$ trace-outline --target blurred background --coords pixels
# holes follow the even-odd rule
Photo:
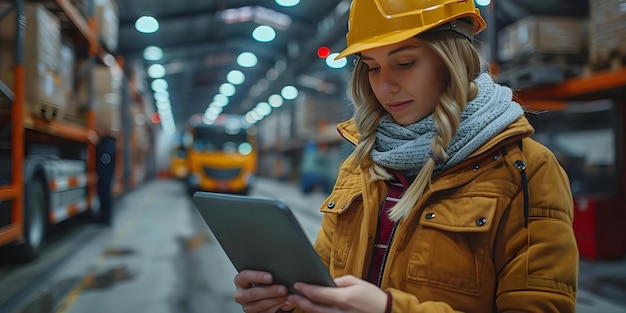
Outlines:
[[[177,0],[0,0],[0,312],[241,312],[232,300],[232,267],[195,211],[189,196],[199,190],[281,198],[293,208],[313,241],[320,221],[319,205],[332,188],[338,167],[353,148],[339,136],[334,125],[351,117],[352,107],[345,94],[354,58],[333,59],[345,46],[350,0]],[[626,312],[626,196],[624,160],[624,127],[626,119],[626,0],[477,0],[476,4],[489,27],[477,36],[476,46],[498,81],[514,89],[516,100],[533,112],[528,116],[536,131],[533,137],[553,150],[568,174],[575,199],[574,227],[581,257],[579,312]],[[109,197],[113,214],[108,228],[92,221],[104,217]],[[111,190],[103,190],[98,182],[110,176]]]

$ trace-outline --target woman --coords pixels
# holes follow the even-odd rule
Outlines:
[[[236,290],[235,299],[246,312],[277,312],[293,309],[314,312],[574,312],[577,286],[578,252],[572,228],[573,205],[567,177],[551,152],[529,137],[534,133],[521,107],[512,100],[512,90],[494,83],[488,73],[480,73],[479,58],[472,44],[474,34],[487,27],[471,1],[354,0],[351,7],[347,47],[340,56],[357,54],[350,95],[355,106],[354,118],[338,126],[342,136],[357,146],[341,167],[334,189],[323,205],[324,216],[315,247],[336,282],[338,289],[298,283],[294,286],[303,295],[287,295],[285,286],[271,285],[271,274],[255,271],[243,271],[235,277]]]

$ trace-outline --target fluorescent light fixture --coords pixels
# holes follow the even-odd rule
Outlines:
[[[272,26],[273,28],[282,30],[286,29],[291,25],[292,21],[291,16],[260,6],[246,6],[244,7],[228,9],[221,11],[220,17],[223,22],[227,24],[254,21],[259,24]]]
[[[252,37],[257,41],[262,42],[269,42],[275,39],[276,35],[276,34],[275,30],[271,27],[266,25],[261,25],[256,28],[252,33]]]
[[[144,49],[143,56],[145,60],[152,61],[157,61],[161,60],[163,56],[163,52],[161,48],[154,46],[149,46]]]
[[[150,16],[141,16],[136,20],[135,25],[136,30],[143,33],[152,33],[156,32],[159,28],[159,24],[158,22],[154,17]]]
[[[166,71],[164,66],[160,64],[154,64],[149,67],[147,72],[149,77],[154,79],[161,78],[165,76]]]
[[[237,58],[237,64],[243,67],[254,67],[258,62],[256,55],[250,52],[242,52]]]
[[[276,108],[280,107],[282,106],[284,102],[283,98],[280,95],[276,94],[272,94],[268,99],[269,104],[273,107]]]
[[[298,94],[298,90],[296,87],[292,86],[285,86],[281,91],[281,95],[284,99],[288,100],[292,100],[297,98]]]
[[[219,88],[220,93],[228,97],[229,97],[233,96],[236,92],[236,90],[235,86],[229,83],[223,83]]]
[[[269,103],[265,102],[261,102],[257,104],[256,109],[260,110],[258,112],[263,114],[265,116],[269,115],[271,113],[272,109],[272,108]]]
[[[347,59],[344,57],[337,60],[333,60],[338,56],[338,53],[331,53],[326,59],[326,63],[328,67],[333,68],[342,68],[346,66],[347,64]]]
[[[275,0],[276,3],[281,6],[286,7],[291,7],[299,4],[300,2],[300,0]]]
[[[222,94],[218,94],[214,96],[213,101],[213,102],[222,107],[228,105],[229,101],[228,97]]]
[[[157,102],[161,102],[168,101],[169,99],[169,92],[164,90],[162,90],[154,92],[154,98]]]
[[[234,85],[238,85],[242,84],[245,80],[245,76],[244,73],[238,70],[231,70],[227,75],[227,81],[232,84]]]
[[[152,90],[156,92],[157,91],[166,91],[168,88],[168,83],[164,79],[160,78],[152,81],[151,86]]]

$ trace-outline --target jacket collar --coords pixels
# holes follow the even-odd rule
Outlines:
[[[505,144],[511,143],[523,138],[532,136],[534,133],[534,129],[524,115],[510,125],[503,131],[494,137],[485,144],[471,154],[468,159],[473,158],[486,152]],[[356,146],[358,143],[360,136],[357,130],[353,119],[352,119],[339,123],[337,126],[338,133],[349,142]]]

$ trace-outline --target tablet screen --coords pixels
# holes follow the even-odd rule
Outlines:
[[[274,199],[205,192],[197,192],[191,197],[196,207],[211,231],[237,270],[241,271],[246,269],[270,272],[274,278],[274,284],[281,284],[286,285],[291,293],[297,293],[292,287],[296,281],[325,286],[335,286],[330,274],[311,244],[298,222],[289,208],[281,201]]]

